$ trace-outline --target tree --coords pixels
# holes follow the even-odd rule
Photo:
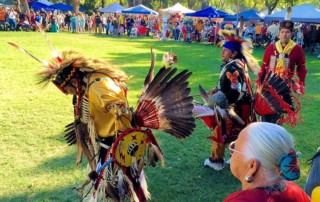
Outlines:
[[[209,4],[207,3],[209,3],[208,0],[202,0],[201,5],[201,9],[203,9],[207,7],[208,7]]]
[[[95,1],[93,0],[85,0],[84,5],[83,6],[85,10],[89,10],[94,11],[95,9]]]
[[[280,0],[265,0],[265,6],[266,6],[268,10],[268,14],[269,16],[276,7],[279,1]]]
[[[23,4],[25,8],[28,18],[30,19],[30,11],[28,3],[28,0],[23,0]]]
[[[19,11],[21,11],[20,4],[21,4],[20,0],[17,0],[16,2],[16,6]]]
[[[80,4],[80,0],[72,0],[73,2],[73,11],[74,13],[78,13],[79,11]]]
[[[129,7],[133,7],[134,5],[134,0],[126,0],[128,1],[128,5]]]

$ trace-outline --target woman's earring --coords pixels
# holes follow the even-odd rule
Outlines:
[[[251,176],[247,175],[246,174],[245,179],[248,183],[253,183],[254,180]]]

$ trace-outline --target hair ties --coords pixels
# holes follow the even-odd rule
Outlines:
[[[298,179],[300,176],[300,169],[298,159],[298,155],[294,149],[290,149],[290,150],[287,154],[283,154],[278,160],[277,162],[277,166],[279,170],[280,176],[286,180],[290,180],[290,181]]]

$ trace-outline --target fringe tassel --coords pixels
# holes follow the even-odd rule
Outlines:
[[[123,175],[123,180],[127,183],[128,187],[129,190],[127,190],[131,193],[130,196],[130,200],[135,202],[139,202],[139,200],[134,190],[133,184],[132,183],[126,175]]]
[[[143,170],[142,171],[140,175],[139,182],[140,180],[141,187],[147,199],[151,199],[151,195],[149,191],[148,190],[147,182],[146,180],[146,176]]]
[[[99,150],[99,145],[96,141],[96,133],[94,123],[95,122],[91,119],[93,118],[90,118],[88,124],[89,135],[93,148],[94,155],[97,154],[98,154]],[[97,155],[95,160],[97,163],[98,158],[97,160],[98,156]]]

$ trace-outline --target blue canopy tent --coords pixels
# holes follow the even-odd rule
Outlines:
[[[134,7],[128,8],[123,10],[122,13],[133,14],[143,14],[158,15],[158,12],[155,11],[149,8],[148,8],[141,4],[141,5],[136,6]]]
[[[57,10],[59,10],[64,12],[69,11],[73,11],[73,6],[62,3],[57,3],[49,6]],[[84,10],[85,9],[79,8],[79,11],[83,12]]]
[[[303,4],[296,6],[292,7],[292,13],[291,20],[295,22],[318,23],[320,23],[320,9],[315,7],[314,5],[308,4]],[[286,14],[286,9],[285,9],[283,10],[282,10],[273,14],[269,15],[265,17],[265,22],[274,21],[283,21]]]
[[[110,13],[118,13],[125,9],[123,6],[116,2],[117,3],[114,3],[106,7],[100,9],[99,12]]]
[[[263,17],[255,10],[253,9],[248,10],[243,12],[240,12],[240,13],[228,16],[226,16],[224,20],[227,21],[237,21],[237,19],[240,20],[240,17],[243,16],[244,20],[244,21],[248,21],[253,20],[263,21]]]
[[[38,2],[29,2],[28,4],[30,8],[31,8],[35,11],[41,10],[42,8],[46,11],[52,11],[55,9],[53,8],[52,7],[42,3]]]
[[[203,17],[218,18],[222,18],[229,15],[229,14],[223,11],[217,9],[213,7],[209,7],[195,12],[193,13],[189,13],[185,14],[185,16],[196,17]]]
[[[51,7],[55,9],[58,10],[65,12],[68,11],[73,11],[73,6],[62,3],[57,3],[50,6]]]

